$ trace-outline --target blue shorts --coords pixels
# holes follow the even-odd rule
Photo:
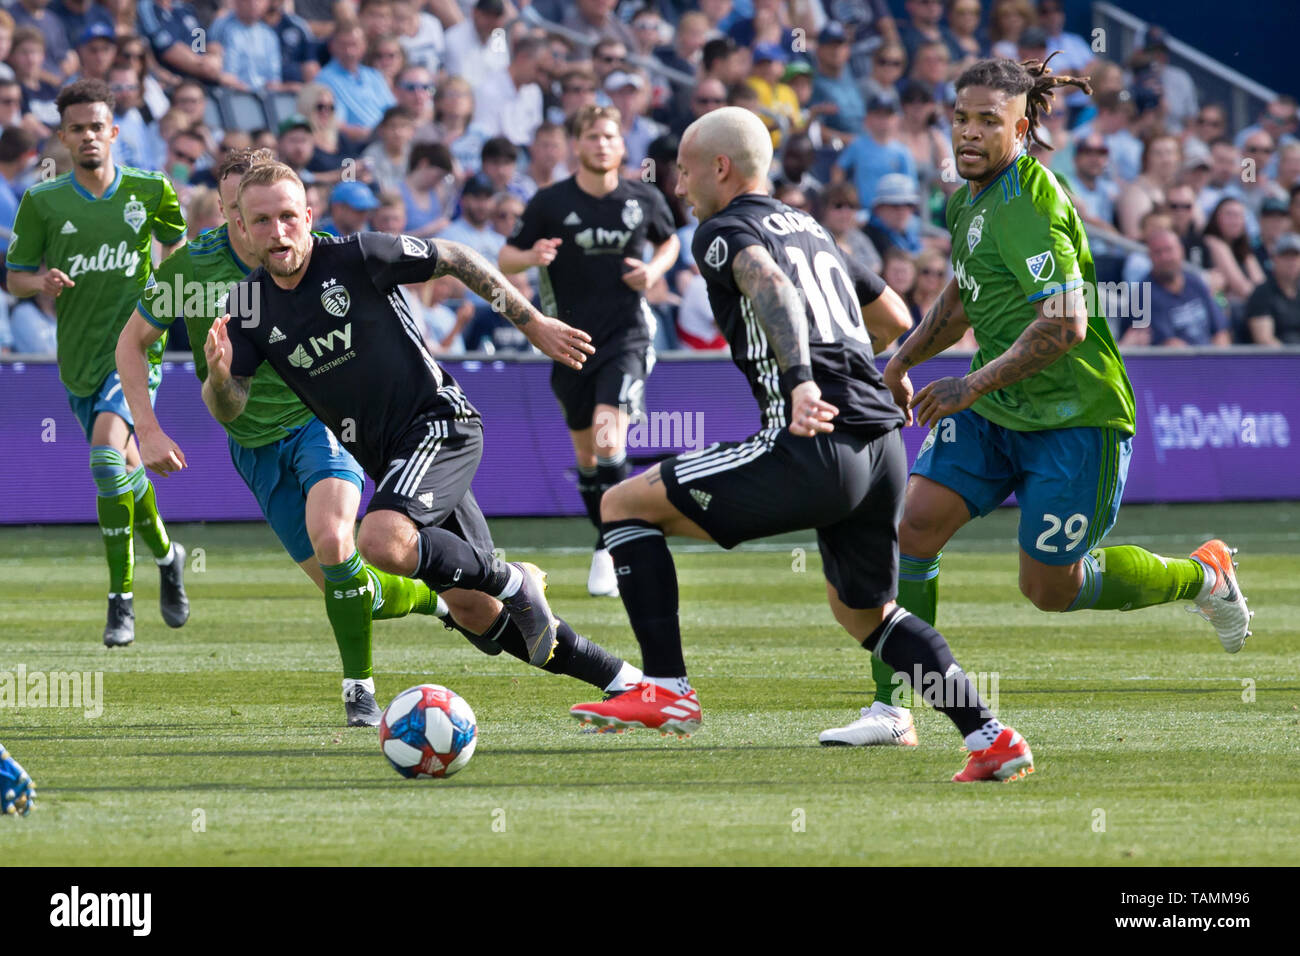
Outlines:
[[[1131,439],[1115,429],[1080,427],[1025,432],[1005,428],[968,409],[941,420],[926,439],[911,471],[952,490],[963,497],[972,517],[984,516],[999,506],[1014,492],[1021,512],[1018,536],[1021,549],[1043,564],[1065,566],[1077,562],[1109,532],[1117,518],[1131,454]]]
[[[93,394],[83,397],[68,393],[70,407],[82,427],[88,442],[92,440],[95,419],[101,412],[110,412],[120,416],[133,430],[134,422],[122,388],[118,372],[114,370]],[[161,365],[149,364],[148,385],[151,405],[156,401],[156,393],[161,381]]]
[[[364,476],[360,466],[349,452],[343,448],[320,420],[314,418],[278,441],[255,448],[246,448],[228,438],[231,456],[235,467],[255,497],[264,516],[292,559],[299,563],[314,555],[305,520],[305,509],[308,491],[318,482],[327,478],[342,478],[363,489]]]

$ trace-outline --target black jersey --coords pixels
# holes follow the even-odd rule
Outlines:
[[[539,191],[528,204],[507,243],[521,249],[529,249],[541,238],[559,238],[563,240],[551,265],[539,269],[542,311],[590,334],[597,349],[596,365],[603,345],[650,343],[654,321],[643,295],[623,283],[624,257],[640,259],[646,239],[657,246],[675,234],[673,216],[661,193],[652,185],[622,179],[614,190],[600,198],[581,190],[574,176]]]
[[[250,377],[265,360],[354,456],[373,480],[379,481],[400,437],[420,418],[468,420],[479,416],[452,377],[440,368],[426,346],[398,286],[432,278],[438,259],[432,242],[404,235],[361,233],[344,238],[315,236],[310,262],[298,285],[289,291],[278,287],[262,267],[255,270],[229,291],[230,320],[227,327],[232,347],[231,375]]]
[[[719,329],[729,343],[733,359],[747,378],[760,407],[764,429],[782,429],[790,423],[789,397],[781,389],[779,364],[749,301],[739,290],[732,273],[735,255],[750,245],[763,245],[802,294],[808,320],[812,376],[825,400],[839,409],[835,427],[868,439],[900,426],[904,419],[875,365],[869,336],[859,308],[878,299],[886,286],[879,277],[859,265],[850,271],[833,239],[815,219],[766,195],[743,194],[699,226],[693,241],[693,256],[707,283],[710,304]]]

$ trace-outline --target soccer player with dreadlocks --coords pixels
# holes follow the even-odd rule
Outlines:
[[[1205,543],[1187,559],[1165,558],[1135,546],[1099,547],[1117,517],[1135,430],[1134,394],[1105,318],[1088,306],[1097,301],[1093,260],[1080,218],[1052,172],[1026,153],[1027,140],[1037,142],[1038,119],[1052,109],[1053,90],[1060,85],[1092,92],[1086,78],[1052,74],[1047,59],[1019,63],[1003,59],[978,61],[959,76],[951,134],[958,171],[967,182],[948,201],[946,219],[952,236],[954,279],[886,367],[884,378],[908,418],[932,428],[911,471],[900,529],[900,605],[933,625],[936,617],[940,553],[959,528],[975,517],[989,514],[1014,491],[1020,511],[1020,590],[1037,608],[1050,611],[1127,610],[1189,600],[1213,625],[1226,652],[1236,653],[1247,638],[1250,613],[1236,580],[1231,548],[1218,539]],[[823,744],[917,744],[907,700],[890,696],[897,683],[887,668],[876,668],[877,698],[857,722],[822,733]],[[908,371],[957,342],[970,327],[979,345],[968,375],[938,379],[914,395]]]

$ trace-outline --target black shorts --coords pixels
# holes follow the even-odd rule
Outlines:
[[[471,489],[471,483],[482,455],[483,435],[481,422],[426,418],[413,424],[401,437],[396,453],[381,476],[366,512],[392,510],[407,516],[420,528],[435,526],[451,531],[481,550],[493,551],[491,535]]]
[[[572,431],[582,431],[592,427],[595,407],[599,404],[625,408],[632,420],[640,418],[644,411],[644,386],[653,362],[650,345],[643,343],[632,345],[617,343],[604,347],[610,351],[607,357],[598,352],[591,360],[598,364],[578,372],[558,364],[552,366],[551,387],[563,410],[567,427]]]
[[[877,608],[896,598],[898,573],[898,523],[902,514],[908,468],[899,429],[867,440],[838,432],[803,439],[782,428],[778,433],[762,432],[745,441],[719,444],[662,462],[661,473],[670,502],[726,549],[745,541],[800,530],[816,529],[825,575],[845,605],[854,609]]]

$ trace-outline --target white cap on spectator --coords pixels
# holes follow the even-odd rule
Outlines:
[[[1183,143],[1184,160],[1183,169],[1193,169],[1199,167],[1211,167],[1211,154],[1209,148],[1199,140],[1189,139]]]
[[[1275,249],[1275,254],[1280,254],[1288,252],[1295,253],[1300,253],[1300,234],[1292,232],[1288,232],[1278,238]]]
[[[900,173],[891,173],[880,177],[872,203],[873,208],[880,205],[906,205],[919,206],[920,199],[916,183],[910,176]]]
[[[617,91],[629,86],[644,90],[646,84],[645,79],[637,73],[616,70],[609,75],[605,83],[605,89],[610,92]]]

